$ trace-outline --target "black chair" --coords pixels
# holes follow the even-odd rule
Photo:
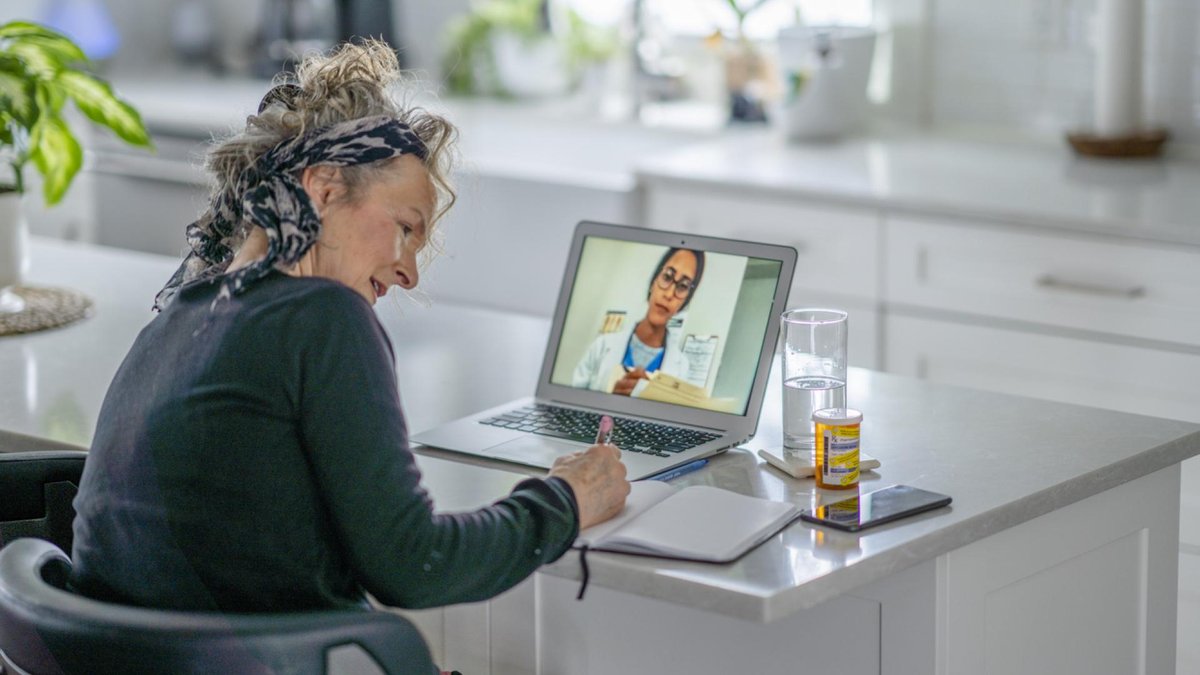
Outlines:
[[[74,447],[42,441],[33,442],[10,432],[0,432],[0,547],[13,540],[23,537],[37,537],[53,542],[65,551],[70,551],[73,537],[72,524],[75,514],[72,503],[82,474],[86,453],[80,449],[61,449]]]
[[[341,610],[288,614],[242,614],[197,613],[155,610],[100,602],[72,593],[65,588],[71,563],[58,547],[43,540],[28,538],[15,541],[0,550],[0,660],[11,672],[37,675],[86,673],[90,675],[170,673],[201,673],[310,675],[340,672],[382,672],[388,675],[437,673],[427,647],[416,627],[403,617],[388,612]],[[365,661],[364,652],[375,662],[365,670],[349,670]],[[339,648],[346,645],[358,645],[349,652]]]

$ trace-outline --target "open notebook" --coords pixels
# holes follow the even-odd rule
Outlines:
[[[705,562],[730,562],[770,537],[800,515],[800,508],[792,504],[747,496],[716,487],[696,485],[680,489],[660,481],[634,482],[624,510],[615,518],[582,531],[574,546],[597,550],[647,555]]]

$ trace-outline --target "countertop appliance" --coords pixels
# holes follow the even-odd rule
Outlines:
[[[784,78],[783,120],[788,138],[792,140],[825,140],[837,138],[852,130],[860,124],[868,108],[867,87],[875,46],[875,33],[872,29],[834,26],[802,26],[782,30],[778,36],[781,68]]]

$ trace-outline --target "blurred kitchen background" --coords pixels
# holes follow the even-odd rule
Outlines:
[[[63,205],[47,211],[30,204],[32,233],[172,255],[181,253],[184,227],[205,206],[206,182],[198,166],[205,141],[244,122],[292,50],[318,49],[354,35],[385,36],[415,74],[411,96],[445,113],[461,127],[460,201],[441,227],[442,249],[421,281],[431,302],[471,303],[546,317],[552,312],[572,227],[584,219],[785,243],[801,252],[789,305],[832,305],[851,312],[851,364],[950,383],[1200,422],[1200,4],[1194,0],[406,0],[4,0],[0,20],[27,18],[55,24],[84,45],[115,88],[141,111],[156,140],[156,154],[127,149],[99,131],[86,140],[85,170]],[[1181,495],[1179,673],[1200,669],[1200,488],[1200,465],[1185,463]],[[1149,157],[1112,159],[1078,155],[1066,142],[1070,133],[1097,135],[1109,151],[1151,153]],[[1170,138],[1154,156],[1159,131]]]

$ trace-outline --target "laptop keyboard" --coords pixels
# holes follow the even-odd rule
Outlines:
[[[542,404],[534,404],[481,420],[480,423],[590,444],[595,441],[601,415],[597,413]],[[667,457],[718,438],[717,434],[697,430],[614,416],[614,432],[610,442],[622,450],[661,457]]]

